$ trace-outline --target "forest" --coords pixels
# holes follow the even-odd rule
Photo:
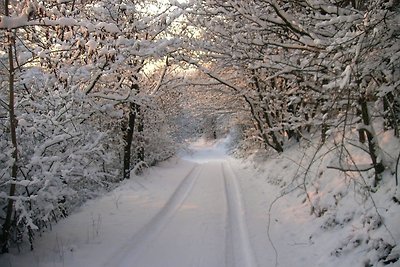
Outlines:
[[[336,159],[327,167],[338,171],[347,177],[362,177],[354,180],[354,187],[366,194],[387,195],[381,188],[388,176],[398,192],[400,119],[400,1],[396,0],[172,0],[168,1],[154,0],[3,0],[0,5],[0,219],[1,228],[0,237],[1,254],[24,243],[34,249],[38,233],[46,231],[86,201],[113,189],[122,181],[174,156],[190,140],[203,136],[213,140],[233,131],[232,149],[237,157],[248,157],[257,152],[268,156],[282,153],[295,144],[315,147],[315,155],[322,150]],[[323,216],[326,211],[313,204],[307,193],[307,172],[301,184],[315,217]],[[393,149],[389,151],[382,146],[382,136],[391,139]],[[390,194],[392,205],[400,205],[399,194]],[[300,164],[306,170],[315,163],[316,157]],[[387,240],[382,240],[387,249],[397,246]],[[357,157],[361,153],[365,156],[362,161]]]

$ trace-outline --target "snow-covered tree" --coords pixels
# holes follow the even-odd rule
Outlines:
[[[152,163],[169,157],[173,150],[171,143],[165,142],[161,144],[160,140],[167,140],[167,132],[159,130],[167,123],[159,118],[158,107],[150,94],[156,85],[149,83],[143,70],[144,66],[161,59],[174,48],[174,40],[167,37],[167,29],[180,14],[170,5],[151,10],[150,5],[157,6],[157,1],[70,1],[32,1],[14,2],[4,1],[5,9],[0,21],[0,28],[2,36],[1,45],[6,53],[0,52],[2,65],[0,82],[7,91],[1,91],[1,117],[9,122],[0,127],[1,149],[7,152],[0,159],[1,198],[0,204],[6,212],[1,215],[3,228],[1,238],[2,251],[6,253],[11,242],[28,238],[31,242],[35,231],[49,225],[52,221],[68,214],[69,210],[84,199],[92,197],[122,178],[128,178],[132,162],[142,161]]]
[[[377,180],[385,165],[375,135],[372,122],[371,103],[379,100],[381,108],[373,113],[385,116],[388,126],[396,129],[398,97],[398,60],[396,56],[388,56],[398,54],[398,4],[390,1],[343,1],[339,3],[332,1],[271,1],[199,1],[189,8],[188,19],[200,33],[193,37],[188,49],[202,51],[188,58],[187,54],[183,56],[185,60],[197,66],[206,74],[231,89],[233,93],[244,98],[253,119],[256,131],[266,147],[270,147],[279,152],[283,151],[286,141],[292,138],[299,140],[303,137],[321,131],[321,141],[324,142],[327,134],[339,129],[346,133],[354,129],[354,124],[358,119],[362,124],[357,128],[367,143],[366,150],[370,156]]]

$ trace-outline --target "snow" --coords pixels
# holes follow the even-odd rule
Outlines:
[[[190,144],[189,150],[181,153],[180,156],[183,160],[190,161],[198,163],[205,163],[215,161],[225,160],[227,157],[226,149],[226,145],[229,141],[229,139],[225,139],[221,141],[208,141],[202,138]]]
[[[36,239],[33,252],[23,247],[21,254],[15,253],[0,256],[0,266],[109,266],[172,267],[201,266],[207,267],[234,266],[240,267],[267,266],[360,266],[378,259],[378,253],[372,247],[380,248],[379,238],[400,240],[400,231],[397,226],[400,219],[399,205],[389,202],[395,188],[393,178],[380,188],[388,194],[373,195],[377,207],[387,207],[386,211],[380,211],[384,214],[386,228],[379,226],[381,219],[367,200],[361,205],[354,200],[361,197],[339,171],[326,168],[332,158],[324,160],[309,170],[311,178],[307,184],[308,196],[316,211],[320,211],[320,217],[310,213],[311,207],[303,190],[302,184],[306,163],[315,151],[313,147],[292,147],[282,154],[270,155],[268,159],[254,157],[252,161],[240,161],[227,155],[227,148],[232,140],[226,139],[211,141],[201,139],[193,143],[188,151],[182,151],[177,157],[146,170],[142,176],[131,175],[131,179],[123,182],[119,187],[100,198],[88,201],[85,205]],[[384,144],[391,144],[394,153],[398,147],[384,135]],[[389,257],[396,258],[400,250],[395,246]]]
[[[352,72],[352,68],[351,65],[348,65],[342,74],[342,78],[343,77],[341,81],[340,82],[339,87],[340,89],[344,89],[347,84],[348,86],[348,84],[350,80],[350,76]]]
[[[110,23],[101,22],[96,25],[96,28],[100,29],[104,29],[106,31],[110,33],[119,33],[120,31],[116,24]]]
[[[18,28],[26,25],[28,21],[28,16],[25,14],[21,14],[21,15],[14,17],[0,16],[0,29],[9,29]]]
[[[62,17],[64,18],[59,18],[54,22],[58,25],[66,27],[71,27],[77,25],[77,21],[75,19],[71,18]]]
[[[88,53],[90,54],[94,52],[95,52],[96,49],[98,44],[97,43],[94,39],[91,39],[85,44],[88,48]]]

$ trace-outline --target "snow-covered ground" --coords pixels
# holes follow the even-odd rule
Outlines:
[[[395,190],[389,180],[385,189],[389,195],[375,200],[375,204],[384,206],[385,218],[384,227],[376,224],[378,220],[375,211],[352,190],[350,181],[340,178],[337,171],[324,169],[324,162],[310,170],[311,175],[325,177],[309,184],[309,195],[314,207],[321,212],[320,217],[310,214],[310,205],[302,189],[296,189],[299,185],[298,179],[304,172],[305,158],[311,156],[304,153],[304,148],[293,147],[283,154],[270,159],[256,168],[250,162],[241,162],[226,155],[226,145],[229,139],[211,142],[201,140],[192,144],[190,152],[181,153],[180,157],[165,162],[149,169],[140,177],[133,176],[119,187],[101,198],[89,201],[76,212],[36,239],[34,251],[24,251],[20,254],[14,253],[0,256],[0,266],[75,266],[185,267],[194,266],[201,267],[298,266],[368,266],[377,262],[380,250],[385,249],[381,236],[394,243],[400,239],[400,206],[389,201]],[[398,253],[399,249],[393,248],[392,254]],[[390,265],[399,267],[399,261]]]

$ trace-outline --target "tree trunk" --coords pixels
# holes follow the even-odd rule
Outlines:
[[[123,137],[124,141],[124,158],[123,175],[123,179],[129,179],[130,177],[130,169],[131,151],[134,129],[136,118],[136,108],[137,104],[133,103],[129,103],[129,108],[128,121],[125,129],[123,129],[125,132]]]
[[[145,160],[144,141],[143,130],[144,132],[144,126],[143,115],[141,109],[142,108],[138,105],[136,105],[136,113],[138,121],[137,123],[138,133],[138,134],[140,141],[138,145],[138,151],[137,158],[138,156],[138,161],[141,162]]]
[[[373,126],[371,123],[367,102],[365,96],[361,96],[359,101],[361,108],[361,114],[363,123],[366,127],[365,132],[368,142],[368,148],[370,157],[372,161],[373,166],[375,170],[375,177],[374,186],[378,186],[377,185],[381,178],[381,174],[384,170],[385,169],[383,164],[379,158],[378,157],[377,153],[380,149],[378,144],[377,143],[376,135],[375,134],[373,130]]]
[[[17,178],[18,164],[18,151],[16,130],[17,126],[17,121],[15,117],[14,100],[15,96],[14,87],[14,79],[15,71],[13,59],[14,58],[13,51],[13,46],[15,39],[12,30],[7,31],[8,39],[8,46],[9,80],[9,114],[10,132],[13,149],[12,155],[13,161],[11,168],[11,177],[14,182]],[[6,217],[3,225],[1,242],[2,244],[1,252],[6,254],[9,250],[9,240],[11,225],[12,217],[14,209],[14,199],[10,198],[15,195],[16,186],[15,183],[11,183],[10,186],[9,196],[6,213]],[[5,15],[9,16],[9,6],[8,0],[4,1],[5,7]]]
[[[273,145],[273,147],[276,151],[280,153],[283,152],[283,148],[277,137],[275,132],[271,131],[270,130],[269,134],[272,139]],[[264,107],[262,108],[263,112],[263,116],[269,128],[272,128],[273,126],[271,122],[270,118],[268,114],[268,112]]]
[[[265,122],[268,126],[270,128],[274,127],[273,126],[267,109],[263,104],[264,100],[262,94],[262,89],[258,79],[254,70],[252,71],[254,82],[261,108],[262,112],[262,116]],[[268,144],[278,152],[280,153],[283,152],[283,148],[277,137],[275,132],[271,130],[268,134],[272,140],[272,146],[268,141],[267,144]],[[264,128],[263,124],[259,125]],[[265,133],[263,129],[264,135],[265,138]]]
[[[394,130],[394,135],[399,138],[399,131],[398,118],[399,114],[396,110],[396,100],[392,92],[388,92],[383,98],[384,120],[385,118],[385,130],[392,129]]]
[[[358,130],[359,142],[364,144],[366,141],[366,133],[365,129],[361,128]],[[362,116],[363,118],[362,109],[361,111],[358,107],[356,111],[357,116],[360,116],[361,118],[361,120],[363,120]]]
[[[264,128],[263,123],[256,111],[254,106],[250,99],[248,99],[248,97],[244,95],[243,96],[244,98],[247,103],[249,104],[251,113],[254,120],[255,120],[256,124],[255,124],[257,129],[260,133],[260,136],[264,143],[264,147],[266,150],[270,147],[280,153],[283,152],[283,148],[281,147],[279,143],[277,144],[280,146],[276,147],[269,141],[269,139],[268,135],[265,131]],[[273,139],[274,144],[278,139],[275,139],[275,142]]]

